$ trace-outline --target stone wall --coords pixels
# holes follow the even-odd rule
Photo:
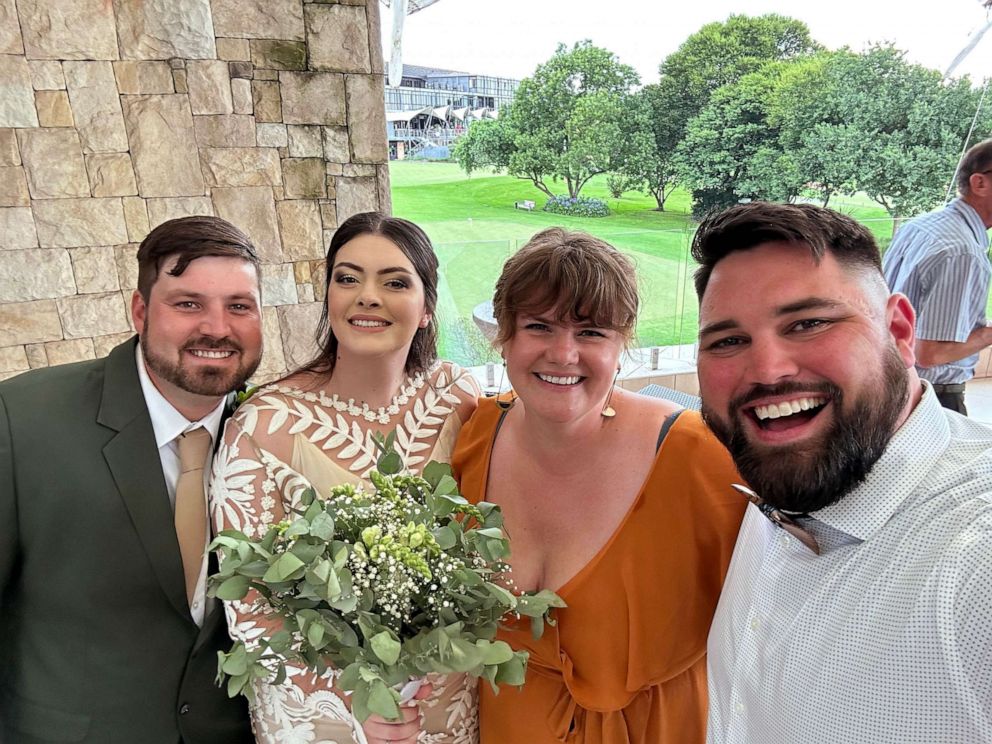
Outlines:
[[[312,350],[312,335],[323,298],[324,249],[338,222],[359,211],[390,208],[383,99],[383,73],[377,0],[0,0],[0,380],[31,368],[101,356],[132,333],[128,304],[136,281],[135,251],[147,232],[170,217],[209,213],[228,219],[249,233],[262,254],[266,352],[258,379],[269,379],[307,359]]]

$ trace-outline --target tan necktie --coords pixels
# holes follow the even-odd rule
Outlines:
[[[176,440],[178,446],[180,462],[180,474],[176,486],[175,513],[175,524],[184,570],[187,598],[191,606],[198,581],[207,542],[207,515],[203,473],[211,443],[211,436],[206,429],[200,427],[179,436]]]

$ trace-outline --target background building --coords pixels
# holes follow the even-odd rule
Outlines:
[[[404,65],[401,86],[385,86],[385,100],[387,135],[391,160],[418,156],[442,159],[448,157],[450,144],[461,135],[472,121],[484,118],[496,118],[501,107],[511,102],[519,85],[519,80],[413,65]]]

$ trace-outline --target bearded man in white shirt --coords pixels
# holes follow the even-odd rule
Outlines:
[[[914,369],[914,311],[905,296],[888,294],[875,241],[865,227],[838,213],[814,206],[750,203],[705,219],[692,242],[700,309],[699,379],[705,420],[731,452],[755,503],[748,508],[709,638],[709,744],[988,744],[992,733],[992,430],[944,409]]]

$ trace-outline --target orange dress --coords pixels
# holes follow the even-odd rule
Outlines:
[[[707,697],[705,653],[707,636],[746,504],[729,486],[739,480],[729,456],[694,412],[681,412],[660,446],[648,478],[619,527],[589,564],[557,591],[569,606],[557,612],[557,626],[547,626],[541,640],[533,640],[528,621],[500,631],[499,638],[530,653],[526,683],[521,689],[506,686],[495,696],[486,682],[480,686],[481,744],[701,744],[705,739]],[[481,401],[476,413],[463,427],[451,462],[466,498],[476,503],[485,497],[493,442],[501,412],[491,399]],[[609,474],[604,473],[603,490],[609,490]]]

